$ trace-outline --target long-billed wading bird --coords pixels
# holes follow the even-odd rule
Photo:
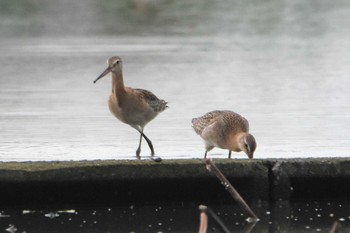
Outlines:
[[[248,156],[251,160],[257,145],[255,139],[249,132],[249,124],[247,120],[243,117],[235,112],[229,111],[211,111],[200,117],[192,119],[192,126],[196,133],[204,140],[206,149],[204,157],[205,159],[207,155],[207,152],[211,150],[215,147],[229,150],[228,158],[231,158],[231,152],[233,151],[237,152],[244,151]]]
[[[138,131],[140,135],[139,145],[136,151],[137,158],[140,159],[142,136],[146,141],[151,151],[152,160],[155,154],[152,142],[143,132],[146,124],[152,120],[161,112],[167,108],[167,102],[156,97],[152,92],[142,89],[136,89],[124,86],[122,67],[122,62],[121,58],[117,56],[112,56],[107,61],[108,66],[103,73],[95,79],[94,84],[101,78],[111,72],[112,74],[112,92],[108,101],[110,112],[121,121],[129,125]],[[160,161],[160,158],[156,158],[155,161]]]

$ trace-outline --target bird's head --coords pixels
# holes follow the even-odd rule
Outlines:
[[[121,58],[117,56],[113,56],[113,57],[108,58],[107,63],[108,67],[98,76],[94,82],[95,83],[101,78],[108,74],[108,73],[112,72],[118,75],[121,75],[122,73],[122,62]]]
[[[246,133],[242,135],[239,140],[239,148],[248,155],[249,159],[252,159],[257,146],[255,138],[251,134],[247,133]]]

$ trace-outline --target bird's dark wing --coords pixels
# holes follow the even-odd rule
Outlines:
[[[167,108],[167,102],[159,98],[151,92],[147,90],[141,89],[135,89],[135,91],[137,91],[142,99],[152,107],[155,112],[161,112]]]

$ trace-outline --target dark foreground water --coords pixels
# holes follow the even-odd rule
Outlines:
[[[70,206],[70,208],[23,209],[19,208],[1,208],[0,223],[0,231],[5,232],[24,232],[28,233],[37,232],[112,232],[198,232],[199,226],[199,218],[198,203],[165,203],[156,204],[131,204],[115,206]],[[209,206],[220,218],[231,232],[310,232],[328,232],[335,221],[341,224],[341,232],[350,232],[350,206],[348,202],[321,201],[316,202],[295,202],[290,204],[279,203],[271,207],[263,203],[257,203],[251,206],[260,219],[257,223],[250,223],[246,222],[247,217],[236,205],[223,205],[214,204]],[[222,232],[220,227],[209,217],[208,232]]]

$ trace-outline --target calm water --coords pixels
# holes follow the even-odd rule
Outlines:
[[[346,1],[248,1],[224,2],[218,3],[210,1],[123,1],[119,3],[110,0],[73,3],[63,0],[52,2],[3,0],[0,6],[0,161],[105,159],[134,158],[139,136],[135,130],[119,122],[109,113],[107,102],[111,89],[111,77],[106,77],[95,84],[91,83],[106,67],[106,59],[112,55],[120,55],[124,60],[124,76],[126,85],[148,89],[167,101],[170,107],[146,127],[145,132],[153,142],[157,155],[167,158],[185,158],[202,157],[204,153],[202,141],[191,129],[190,119],[215,109],[228,109],[240,113],[250,121],[251,133],[256,137],[258,144],[255,158],[327,156],[348,156],[350,149],[350,27],[350,3]],[[209,154],[214,157],[227,157],[227,151],[215,149]],[[149,155],[149,149],[144,142],[141,155]],[[247,158],[241,152],[236,158]]]
[[[77,206],[67,209],[54,209],[50,208],[38,209],[4,208],[0,210],[0,229],[13,233],[15,228],[19,232],[129,232],[182,232],[198,232],[199,226],[199,213],[197,203],[167,204],[128,204],[120,206]],[[250,232],[296,232],[301,233],[328,232],[336,220],[342,225],[341,232],[349,232],[350,211],[348,203],[326,202],[312,202],[308,203],[278,204],[274,207],[270,208],[263,203],[253,206],[254,211],[261,220],[255,224],[249,224],[246,220],[247,216],[235,205],[211,205],[210,208],[218,215],[221,220],[231,232],[249,233]],[[223,232],[213,219],[209,215],[208,228],[208,232]]]

